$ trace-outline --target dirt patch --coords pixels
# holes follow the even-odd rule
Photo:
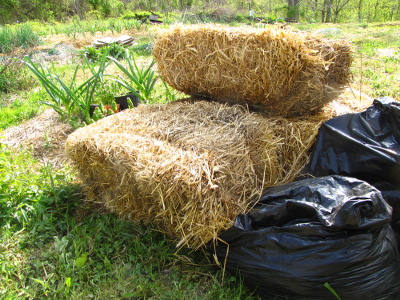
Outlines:
[[[383,23],[372,25],[377,27],[392,26],[400,26],[400,22],[395,22],[391,23]]]
[[[385,48],[383,49],[378,49],[376,50],[379,57],[387,57],[400,58],[400,48],[398,49],[389,48]]]
[[[71,46],[64,43],[60,43],[51,48],[40,48],[34,51],[31,55],[32,61],[41,63],[46,62],[54,62],[56,61],[62,64],[72,63],[78,58],[79,54],[78,50]]]
[[[48,109],[38,116],[21,124],[21,125],[9,128],[0,134],[0,143],[5,144],[15,149],[26,148],[31,148],[35,157],[42,160],[51,162],[53,164],[58,165],[63,163],[67,160],[64,154],[64,148],[65,142],[68,136],[73,130],[71,126],[60,121],[59,117],[55,111],[51,109]]]
[[[41,38],[47,45],[66,44],[70,45],[77,49],[82,48],[86,46],[92,46],[95,40],[107,37],[112,37],[114,38],[125,35],[133,36],[141,35],[135,30],[126,30],[119,33],[113,33],[109,31],[102,33],[97,31],[94,35],[89,33],[88,33],[74,37],[69,37],[63,34],[51,35]]]

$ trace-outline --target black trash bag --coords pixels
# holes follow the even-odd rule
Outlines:
[[[396,223],[400,220],[400,103],[389,97],[384,97],[375,100],[372,106],[365,111],[360,113],[343,115],[332,119],[324,123],[320,128],[311,158],[310,163],[305,172],[316,177],[330,175],[340,175],[354,177],[368,182],[380,190],[385,198],[393,208],[393,221],[395,228],[400,228]]]
[[[245,284],[263,297],[277,297],[274,299],[337,299],[324,285],[325,281],[337,292],[342,299],[398,299],[400,292],[400,267],[397,247],[393,229],[390,225],[391,209],[378,190],[367,183],[356,179],[338,176],[329,176],[302,180],[267,190],[253,209],[247,214],[237,216],[233,226],[219,236],[221,240],[214,249],[220,263],[226,262],[225,268],[232,274],[242,276]]]

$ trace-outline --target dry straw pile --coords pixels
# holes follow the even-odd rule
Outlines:
[[[0,148],[2,143],[18,150],[25,148],[30,148],[36,158],[46,161],[50,161],[54,165],[63,164],[65,157],[64,152],[65,142],[68,135],[74,130],[71,126],[62,122],[60,119],[58,114],[52,109],[48,109],[41,114],[25,122],[18,126],[8,128],[2,132],[0,132]]]
[[[249,209],[252,200],[257,199],[263,188],[293,180],[308,159],[307,151],[311,146],[320,124],[320,120],[291,120],[280,118],[266,118],[250,112],[242,106],[203,101],[195,102],[189,100],[162,105],[143,105],[103,119],[77,131],[68,138],[66,148],[80,175],[90,199],[104,203],[109,209],[129,219],[136,221],[144,220],[153,222],[177,240],[179,246],[183,245],[195,249],[214,239],[224,230],[231,226],[235,217]]]
[[[231,28],[213,25],[194,25],[192,26],[179,26],[161,33],[156,40],[153,52],[158,65],[158,70],[163,79],[174,88],[193,96],[208,97],[219,101],[242,102],[262,108],[272,116],[298,116],[315,112],[335,96],[338,89],[350,80],[350,65],[352,61],[349,44],[344,41],[334,41],[307,34],[285,30],[272,30],[248,28]]]

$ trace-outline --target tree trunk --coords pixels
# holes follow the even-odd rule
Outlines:
[[[267,5],[268,3],[267,10],[268,12],[272,12],[272,7],[271,0],[268,0]]]
[[[298,22],[299,18],[299,6],[300,0],[287,0],[288,6],[287,17],[287,21],[290,22]]]
[[[357,10],[358,8],[357,14],[358,12],[358,20],[360,24],[362,21],[362,8],[363,0],[359,0],[358,2],[358,6]]]
[[[75,11],[79,17],[80,21],[81,20],[83,19],[82,4],[82,0],[75,0]]]
[[[378,9],[379,5],[379,1],[377,0],[375,4],[374,11],[373,21],[375,21],[377,17]]]
[[[314,0],[312,3],[312,9],[314,12],[317,11],[318,5],[318,0]]]
[[[324,0],[323,6],[321,14],[321,22],[326,23],[327,23],[331,22],[332,10],[332,4],[333,0]]]
[[[350,1],[351,0],[344,0],[343,2],[341,1],[337,1],[336,5],[332,8],[334,17],[333,22],[336,23],[340,12],[347,6]]]

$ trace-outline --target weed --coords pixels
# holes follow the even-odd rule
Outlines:
[[[116,43],[111,43],[111,44],[107,46],[102,50],[103,52],[107,51],[109,56],[114,58],[117,59],[122,59],[126,58],[126,52],[124,47]]]
[[[325,282],[324,284],[324,288],[325,287],[337,298],[335,299],[341,300],[340,296],[336,293],[336,291],[332,288],[328,282]]]
[[[7,93],[9,93],[18,89],[19,88],[19,84],[17,76],[18,73],[12,71],[10,66],[8,65],[7,65],[3,67],[5,69],[0,69],[0,92]],[[2,67],[1,64],[0,67]]]
[[[94,102],[96,103],[100,103],[104,105],[113,105],[115,102],[115,96],[121,94],[122,90],[121,86],[115,82],[110,80],[108,81],[104,81],[97,89],[94,96]]]
[[[59,55],[60,53],[60,51],[54,48],[52,48],[48,50],[48,55]]]

